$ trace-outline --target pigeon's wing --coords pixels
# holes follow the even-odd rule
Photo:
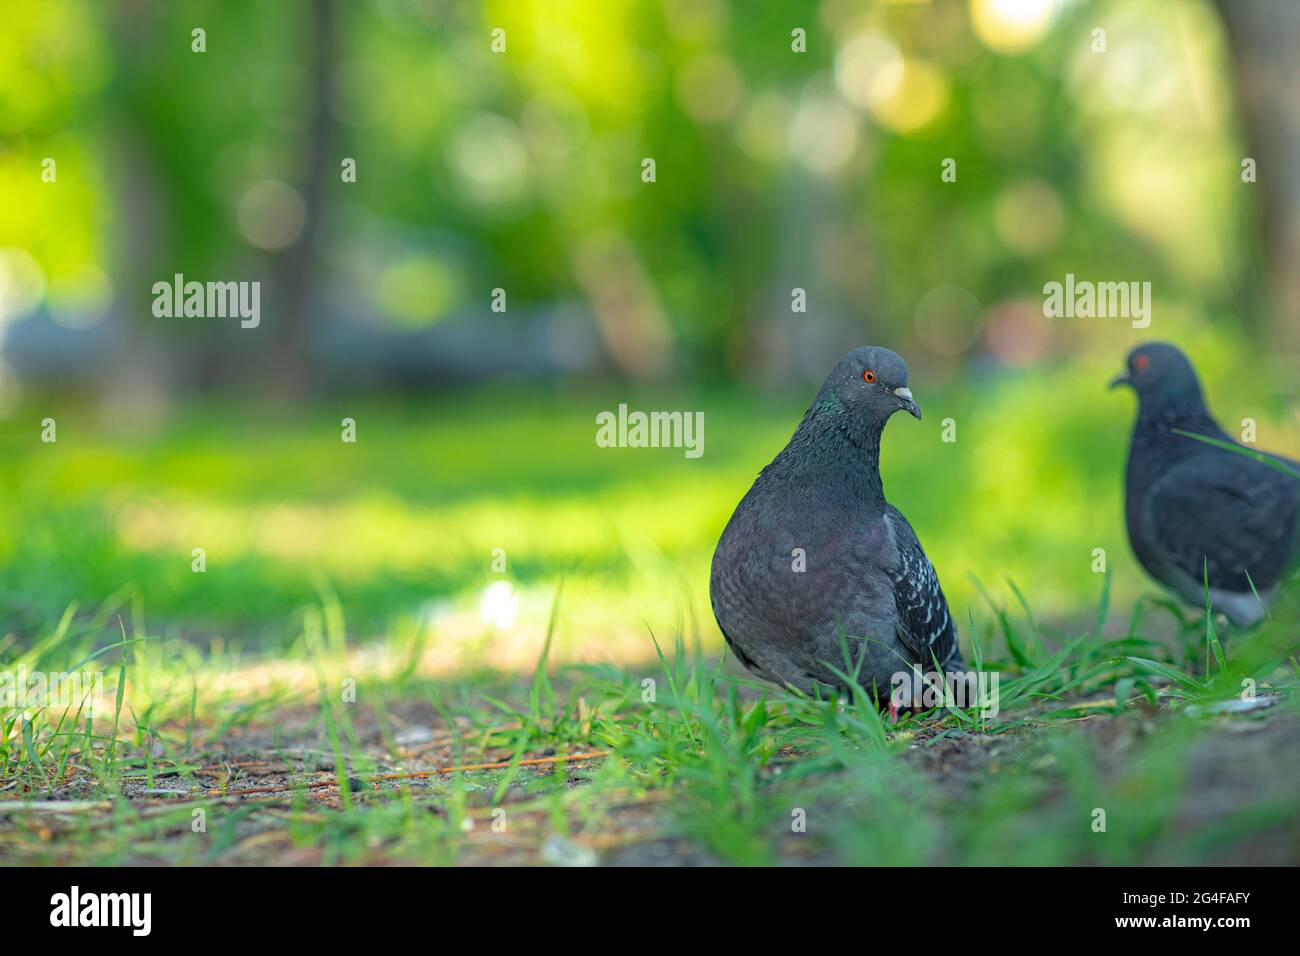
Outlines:
[[[956,631],[950,616],[948,606],[936,573],[910,524],[896,508],[889,506],[887,516],[894,531],[898,560],[888,572],[895,597],[899,638],[916,654],[921,665],[933,665],[932,655],[942,667],[959,660]]]
[[[1260,592],[1278,582],[1292,556],[1300,501],[1300,481],[1268,466],[1225,450],[1186,459],[1173,466],[1150,487],[1142,514],[1149,536],[1167,558],[1199,584],[1207,573],[1209,586],[1243,594],[1251,591],[1251,581]]]

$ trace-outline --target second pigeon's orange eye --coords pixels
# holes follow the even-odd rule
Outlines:
[[[876,380],[876,375],[874,371],[868,369],[864,371],[862,376],[864,380],[869,383],[874,383]]]
[[[1140,372],[1145,370],[1150,365],[1150,358],[1144,355],[1140,355],[1135,357],[1133,364],[1135,370]]]

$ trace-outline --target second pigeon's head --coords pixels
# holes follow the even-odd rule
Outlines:
[[[1151,402],[1158,406],[1166,403],[1183,404],[1200,401],[1201,391],[1197,376],[1189,359],[1175,346],[1160,341],[1141,345],[1133,349],[1128,356],[1126,372],[1112,380],[1111,389],[1124,384],[1132,386],[1142,402]]]
[[[920,420],[921,412],[908,387],[908,369],[904,360],[894,352],[886,348],[869,346],[856,349],[839,360],[827,377],[818,396],[819,402],[838,400],[841,406],[865,420],[882,424],[896,411],[905,410]]]

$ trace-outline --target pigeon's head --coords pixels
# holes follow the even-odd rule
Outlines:
[[[1127,359],[1127,371],[1110,382],[1111,389],[1124,384],[1133,387],[1142,401],[1182,403],[1199,400],[1201,393],[1196,373],[1187,357],[1176,347],[1166,343],[1155,342],[1142,344],[1132,350]]]
[[[883,424],[895,411],[905,410],[920,420],[921,412],[908,387],[908,368],[903,359],[891,350],[880,347],[863,347],[846,354],[833,368],[822,387],[819,398],[822,402],[837,399],[840,404],[865,420]]]

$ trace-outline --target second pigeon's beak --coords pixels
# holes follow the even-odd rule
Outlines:
[[[921,421],[922,415],[921,410],[913,398],[912,393],[909,388],[901,387],[893,390],[893,394],[900,400],[901,407],[906,410],[917,419]]]
[[[1122,385],[1131,385],[1131,379],[1125,374],[1121,374],[1113,379],[1109,384],[1109,389],[1112,390]]]

